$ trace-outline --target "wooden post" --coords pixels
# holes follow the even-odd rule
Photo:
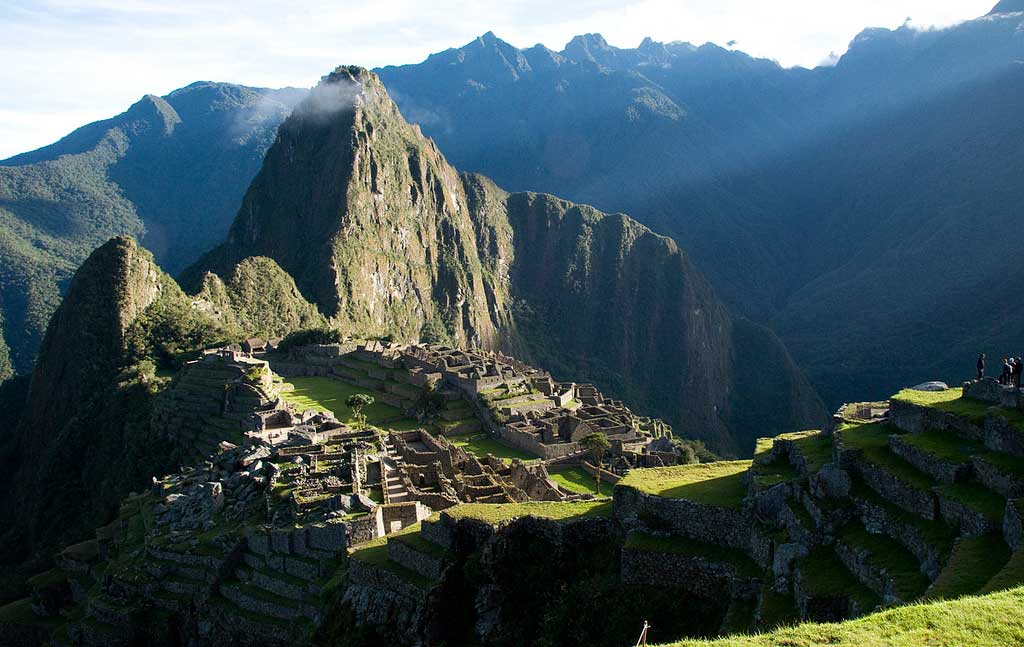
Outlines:
[[[650,626],[645,619],[641,634],[635,647],[647,646],[647,636]]]

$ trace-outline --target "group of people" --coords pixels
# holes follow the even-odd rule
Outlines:
[[[1020,388],[1021,386],[1021,375],[1024,370],[1024,360],[1020,357],[1004,357],[1002,360],[1002,369],[998,380],[1000,384]],[[986,360],[986,354],[980,354],[977,364],[977,376],[980,381],[985,376]]]

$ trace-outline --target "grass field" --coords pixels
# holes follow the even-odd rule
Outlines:
[[[549,472],[549,477],[565,489],[578,493],[610,496],[613,488],[612,484],[602,484],[600,493],[597,489],[595,478],[581,468],[575,467]]]
[[[372,391],[337,379],[324,377],[296,377],[285,381],[284,385],[291,385],[294,389],[288,390],[286,386],[281,396],[300,410],[314,409],[333,413],[340,422],[353,423],[352,410],[344,402],[350,396],[357,393],[365,393],[377,397]],[[362,410],[369,424],[387,429],[398,430],[415,429],[422,426],[414,420],[407,418],[383,425],[381,421],[404,414],[397,408],[381,402],[375,402]]]
[[[494,524],[504,521],[529,516],[557,520],[568,520],[611,516],[611,503],[607,501],[585,501],[583,502],[535,502],[500,504],[460,504],[443,512],[455,519],[470,518]]]
[[[925,597],[929,599],[951,599],[978,592],[998,573],[1006,566],[1010,558],[1010,549],[1000,536],[991,535],[959,540],[956,544],[946,566],[928,590]],[[1020,585],[1020,580],[1014,585]]]
[[[925,603],[902,606],[855,620],[838,623],[807,623],[757,635],[735,635],[713,640],[690,640],[673,643],[671,647],[807,647],[827,645],[831,647],[998,647],[1024,644],[1024,616],[1018,612],[1024,602],[1024,587],[981,597],[962,598],[954,601]]]
[[[679,498],[709,505],[735,509],[740,508],[747,493],[744,477],[751,463],[749,460],[727,461],[660,468],[637,469],[631,471],[616,487],[632,487],[646,493],[668,498]]]
[[[536,459],[537,457],[521,450],[508,446],[483,434],[469,434],[446,437],[452,444],[478,457],[483,457],[490,453],[499,459],[512,460],[510,459],[531,460]]]

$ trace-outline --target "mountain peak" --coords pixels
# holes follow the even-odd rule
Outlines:
[[[146,94],[137,102],[130,107],[126,114],[130,117],[152,122],[162,127],[163,134],[168,135],[172,134],[176,126],[182,122],[180,115],[164,98],[151,94]]]
[[[988,15],[1011,13],[1024,12],[1024,0],[1001,0],[989,13]]]

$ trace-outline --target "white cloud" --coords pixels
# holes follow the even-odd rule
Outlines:
[[[917,26],[946,25],[986,13],[995,0],[779,0],[770,3],[751,0],[581,0],[560,3],[547,0],[439,0],[427,3],[416,0],[334,1],[322,0],[288,3],[260,0],[243,3],[190,0],[5,0],[0,7],[0,113],[0,158],[48,144],[85,122],[118,114],[145,93],[164,94],[196,80],[216,80],[266,86],[310,86],[339,63],[368,66],[420,62],[430,53],[462,44],[489,30],[522,48],[540,42],[558,51],[576,33],[601,32],[614,46],[635,47],[646,35],[662,41],[686,40],[696,43],[737,41],[737,49],[792,65],[814,66],[845,47],[866,26],[897,27],[909,15]]]

